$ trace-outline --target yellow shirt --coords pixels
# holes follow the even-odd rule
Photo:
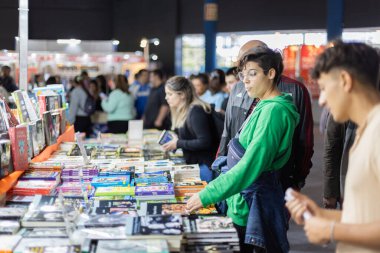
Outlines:
[[[362,224],[380,221],[380,201],[379,197],[380,187],[380,105],[377,105],[369,114],[365,124],[362,128],[357,130],[355,141],[350,151],[348,170],[345,187],[345,196],[342,215],[342,223],[353,224]],[[371,253],[380,252],[380,250],[374,250],[342,243],[338,243],[336,253]]]

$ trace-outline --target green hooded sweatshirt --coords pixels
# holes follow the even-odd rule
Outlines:
[[[203,190],[199,194],[203,206],[205,206],[227,199],[228,209],[227,215],[232,218],[233,222],[241,226],[246,226],[249,212],[249,208],[246,202],[241,195],[240,192],[250,186],[263,172],[279,170],[285,165],[291,155],[293,133],[299,121],[299,115],[294,104],[291,95],[283,94],[273,98],[260,101],[245,125],[240,134],[239,139],[240,144],[247,150],[241,160],[231,169],[226,173],[214,180]]]

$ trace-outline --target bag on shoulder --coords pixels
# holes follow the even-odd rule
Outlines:
[[[87,88],[83,88],[87,95],[84,106],[84,109],[83,107],[84,112],[90,116],[95,113],[96,109],[96,102],[94,98],[89,93],[86,89]]]

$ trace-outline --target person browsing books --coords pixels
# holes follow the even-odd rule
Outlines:
[[[244,83],[245,89],[250,98],[259,98],[260,100],[253,111],[243,124],[235,138],[230,141],[227,159],[228,171],[211,182],[205,189],[191,197],[187,203],[187,209],[191,212],[226,199],[228,206],[227,215],[232,218],[238,233],[241,252],[289,252],[289,246],[286,233],[287,227],[284,205],[284,195],[280,181],[280,170],[286,163],[290,156],[294,131],[299,121],[299,115],[290,95],[280,92],[277,86],[283,70],[283,64],[281,54],[266,47],[257,47],[239,61],[239,77]]]
[[[201,180],[209,182],[214,178],[210,166],[216,153],[217,145],[213,137],[213,124],[211,116],[211,106],[200,100],[196,94],[193,86],[189,80],[184,77],[176,76],[169,79],[165,85],[166,99],[170,108],[172,121],[172,129],[178,133],[178,137],[174,136],[174,139],[163,145],[164,151],[171,151],[180,148],[182,149],[187,163],[190,164],[199,163],[201,172]]]

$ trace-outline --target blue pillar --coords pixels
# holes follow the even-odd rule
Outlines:
[[[327,5],[327,40],[329,41],[335,39],[341,38],[342,37],[343,25],[343,13],[344,5],[343,0],[327,0],[328,4]]]
[[[217,0],[204,0],[204,25],[205,47],[205,72],[211,72],[216,66],[216,39],[217,27],[218,13],[218,9]]]

